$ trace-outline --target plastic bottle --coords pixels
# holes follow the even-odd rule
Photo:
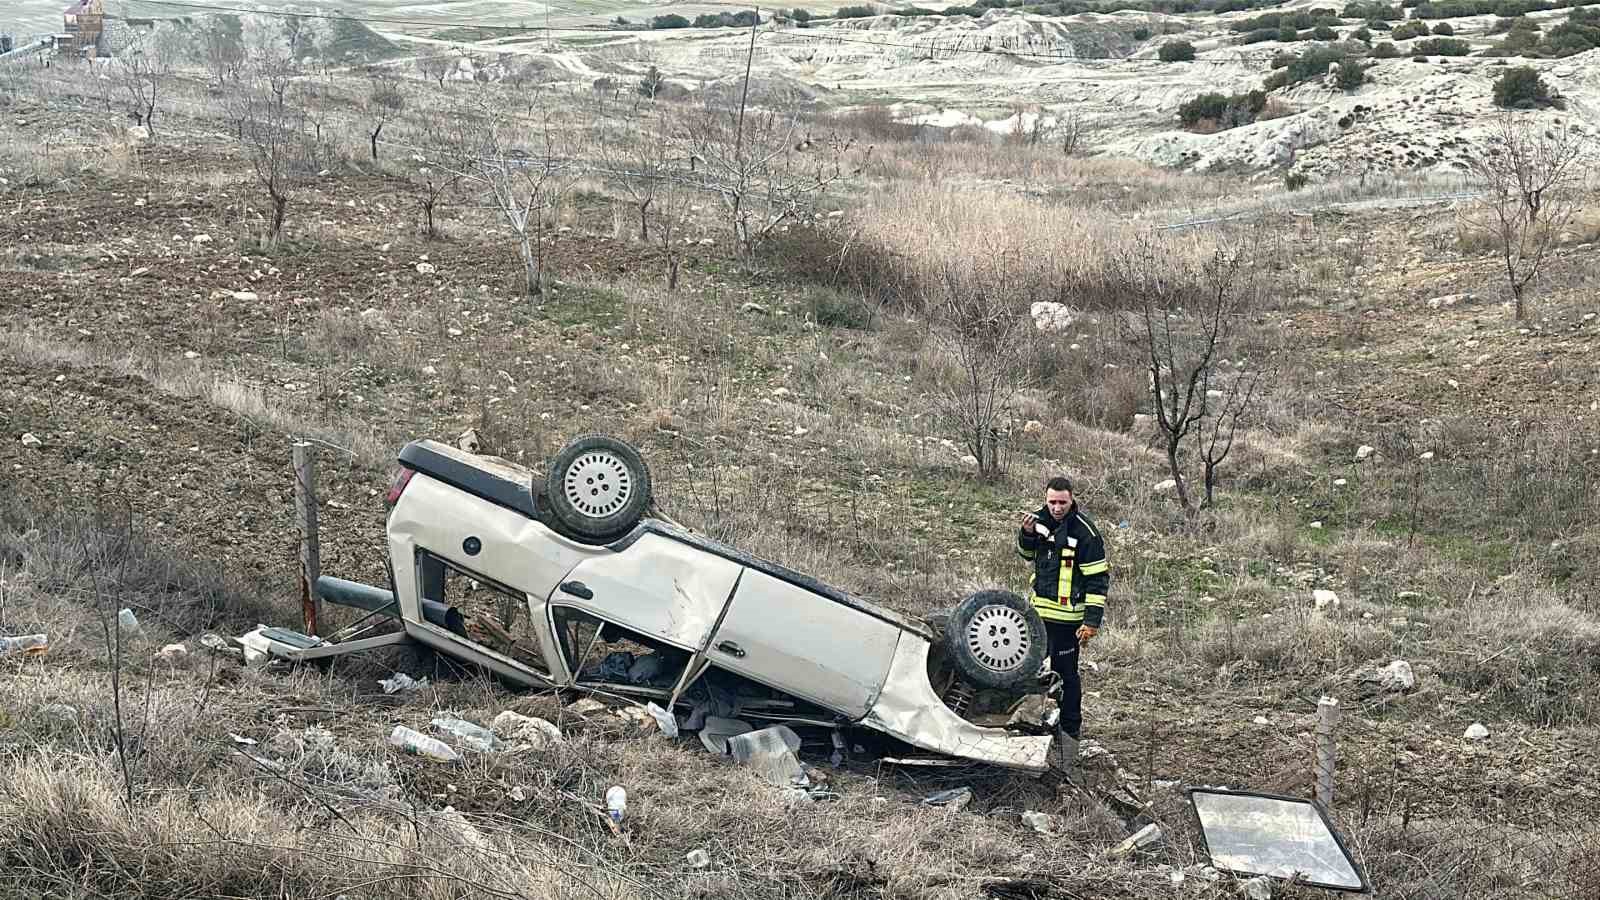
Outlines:
[[[453,748],[439,740],[420,733],[402,725],[397,725],[389,737],[390,745],[411,753],[442,762],[453,762],[462,758]]]
[[[430,720],[433,726],[454,737],[467,748],[481,752],[489,752],[497,746],[498,740],[492,731],[474,723],[454,717],[440,717]]]
[[[27,656],[35,656],[42,655],[48,650],[48,637],[44,634],[35,634],[13,637],[0,637],[0,657],[21,654]]]
[[[606,794],[606,802],[611,821],[618,823],[622,821],[625,812],[627,800],[626,791],[621,785],[610,787]]]

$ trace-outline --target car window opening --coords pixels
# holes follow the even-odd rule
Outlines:
[[[615,687],[647,689],[652,692],[670,691],[680,680],[691,659],[690,652],[571,607],[557,606],[553,609],[555,628],[565,661],[580,684],[602,684]]]
[[[543,675],[549,675],[551,670],[541,650],[537,631],[529,615],[527,598],[505,591],[430,554],[422,553],[419,557],[422,596],[455,608],[463,617],[467,638],[485,648],[493,650]]]

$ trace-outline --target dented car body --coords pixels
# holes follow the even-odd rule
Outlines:
[[[591,690],[656,702],[695,719],[713,715],[874,730],[932,754],[1036,772],[1044,771],[1051,737],[1012,727],[980,724],[952,707],[935,683],[940,642],[933,628],[845,593],[810,577],[706,538],[661,517],[641,517],[624,534],[602,542],[574,538],[553,523],[531,471],[501,459],[471,454],[437,442],[417,441],[403,449],[386,528],[394,601],[407,636],[519,684]]]

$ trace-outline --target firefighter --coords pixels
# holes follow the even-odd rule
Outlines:
[[[1045,503],[1039,510],[1023,515],[1017,541],[1018,554],[1032,564],[1031,601],[1045,623],[1051,668],[1062,677],[1055,748],[1057,769],[1070,776],[1074,769],[1082,720],[1078,650],[1096,635],[1102,625],[1109,583],[1109,568],[1102,538],[1094,523],[1077,508],[1069,478],[1058,475],[1045,482]]]

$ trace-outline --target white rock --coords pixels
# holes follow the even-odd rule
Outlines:
[[[1434,457],[1434,451],[1426,451],[1417,458],[1422,461],[1431,461]]]
[[[1074,321],[1072,310],[1063,304],[1049,301],[1035,301],[1030,308],[1030,314],[1038,331],[1049,333],[1058,333],[1070,330]]]
[[[191,242],[195,244],[207,244],[212,243],[213,239],[208,233],[195,234],[191,239]]]
[[[1313,599],[1316,609],[1324,609],[1329,607],[1338,608],[1341,606],[1341,601],[1337,594],[1333,591],[1325,589],[1315,589],[1313,592]]]
[[[1253,717],[1253,723],[1259,726],[1266,726],[1271,724],[1269,719],[1264,716],[1258,716]]]
[[[768,308],[761,304],[751,301],[747,301],[739,307],[740,312],[756,314],[769,314]]]
[[[1342,478],[1338,478],[1333,481],[1333,485],[1337,487],[1342,487],[1348,485],[1347,479]]]
[[[1314,521],[1309,524],[1309,527],[1313,529],[1319,530],[1323,528],[1323,524],[1320,520],[1318,521]]]
[[[31,433],[24,433],[21,437],[21,442],[23,446],[32,448],[41,446],[42,442],[38,437]]]
[[[962,464],[974,468],[978,466],[978,461],[976,457],[970,454],[961,457]]]
[[[1415,685],[1416,679],[1411,666],[1407,660],[1394,660],[1378,672],[1378,678],[1381,685],[1386,689],[1403,691],[1412,689]]]
[[[198,352],[191,350],[183,352],[184,359],[191,360],[198,359],[200,355]]]
[[[1473,722],[1465,731],[1463,735],[1464,739],[1477,741],[1487,739],[1491,733],[1485,726],[1477,722]]]
[[[423,275],[430,275],[435,274],[436,268],[433,264],[425,262],[416,263],[415,269],[418,274]]]
[[[509,710],[500,712],[491,723],[492,730],[502,738],[525,742],[536,748],[540,748],[563,741],[563,735],[559,728],[552,723],[541,718],[523,715]]]
[[[1241,887],[1242,894],[1249,900],[1271,900],[1272,894],[1271,882],[1264,876],[1256,876],[1244,882]]]
[[[1220,400],[1224,398],[1224,392],[1220,390],[1211,389],[1206,391],[1206,398],[1209,400]]]
[[[1154,485],[1152,489],[1156,493],[1160,494],[1174,492],[1177,487],[1177,482],[1173,479],[1166,479]]]
[[[1362,445],[1356,450],[1355,459],[1359,461],[1363,461],[1369,458],[1375,453],[1375,448],[1369,445]]]
[[[1023,427],[1023,433],[1029,435],[1037,434],[1043,432],[1043,423],[1038,420],[1028,420]]]
[[[247,291],[236,291],[231,294],[232,300],[243,302],[256,302],[260,297],[255,292]]]
[[[1138,413],[1133,416],[1133,425],[1134,429],[1142,429],[1147,427],[1153,422],[1153,416],[1149,414]]]
[[[164,662],[175,665],[184,661],[188,655],[187,647],[183,643],[166,644],[156,653],[155,658]]]
[[[433,376],[437,374],[437,371],[435,367],[431,365],[426,365],[419,371],[426,376]]]
[[[460,337],[463,333],[461,329],[453,327],[447,328],[447,334],[452,337]]]
[[[138,277],[149,273],[150,269],[149,267],[139,267],[130,272],[130,277]]]

